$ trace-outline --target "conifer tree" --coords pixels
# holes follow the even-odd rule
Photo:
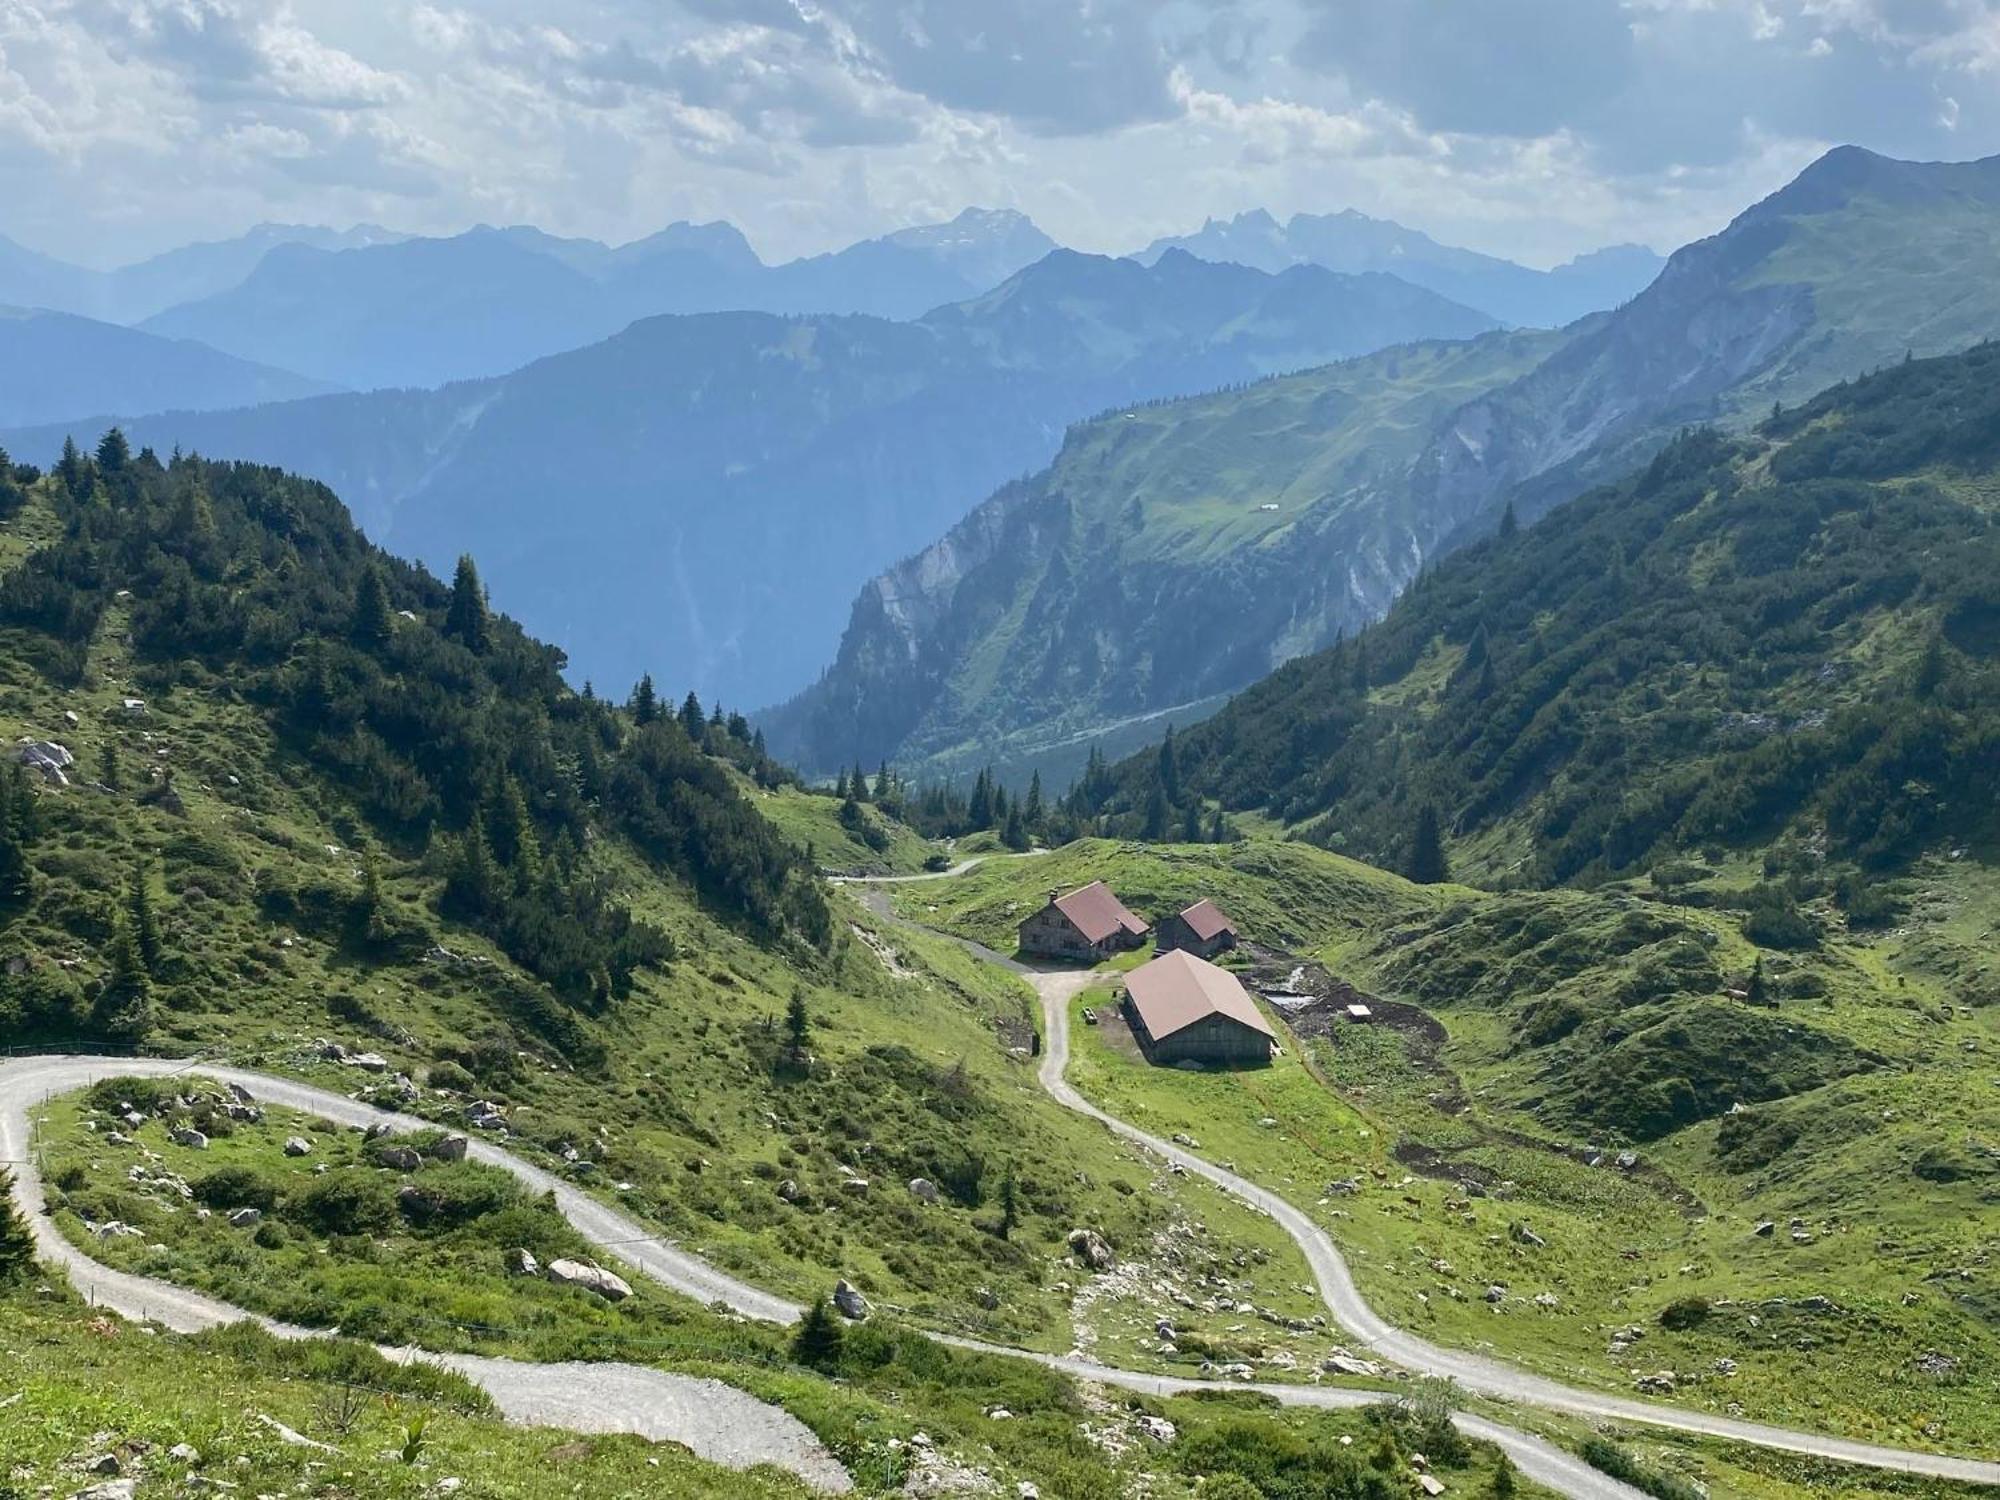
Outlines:
[[[1190,801],[1183,810],[1181,841],[1189,844],[1202,843],[1200,809],[1198,802]]]
[[[69,497],[73,499],[78,498],[85,474],[85,462],[72,436],[66,436],[55,471]]]
[[[114,426],[104,433],[96,449],[96,461],[99,469],[106,473],[119,473],[129,465],[131,453],[128,441],[120,428]]]
[[[885,801],[893,796],[893,783],[889,767],[885,758],[879,765],[874,788],[874,795],[877,802]]]
[[[853,768],[849,783],[850,794],[856,801],[863,802],[869,800],[869,789],[866,775],[858,759]]]
[[[1365,634],[1356,638],[1350,681],[1351,690],[1358,696],[1366,697],[1370,687],[1370,673],[1367,638]]]
[[[999,1239],[1007,1240],[1018,1223],[1018,1195],[1014,1168],[1010,1162],[1003,1177],[1001,1188],[1001,1212],[997,1227]]]
[[[830,1372],[838,1367],[843,1345],[843,1329],[830,1307],[828,1299],[817,1299],[807,1307],[793,1336],[791,1350],[794,1361],[807,1368],[822,1372]]]
[[[803,1063],[806,1057],[812,1023],[803,986],[795,986],[787,1006],[786,1019],[786,1030],[788,1049],[791,1059],[796,1063]]]
[[[1181,786],[1174,728],[1169,724],[1159,750],[1157,761],[1157,774],[1160,787],[1169,805],[1178,805],[1181,800]]]
[[[115,792],[122,789],[122,773],[118,746],[116,740],[106,740],[101,750],[99,779],[105,787]]]
[[[1141,836],[1148,841],[1163,841],[1166,837],[1170,813],[1164,790],[1156,780],[1150,790],[1145,810]]]
[[[1405,871],[1408,878],[1417,884],[1437,884],[1449,879],[1448,861],[1444,848],[1437,809],[1434,803],[1426,801],[1418,810]]]
[[[156,977],[164,957],[164,942],[157,914],[152,902],[148,867],[143,864],[133,872],[128,895],[128,910],[133,938],[138,950],[140,960],[148,976]]]
[[[1019,804],[1018,803],[1009,810],[1004,826],[1003,841],[1009,849],[1019,852],[1029,848],[1030,842]]]
[[[92,1005],[92,1028],[106,1040],[135,1045],[150,1032],[153,1023],[151,981],[128,916],[122,910],[114,916],[113,933],[107,952],[112,969]]]
[[[631,696],[629,707],[635,725],[642,728],[656,721],[661,715],[655,687],[651,677],[648,673],[642,675]]]
[[[31,1227],[20,1213],[13,1199],[13,1179],[10,1171],[0,1168],[0,1285],[16,1284],[28,1278],[35,1264],[35,1240]]]
[[[1488,1487],[1488,1494],[1492,1500],[1512,1500],[1517,1492],[1517,1471],[1511,1458],[1503,1450],[1498,1456]]]
[[[851,790],[847,771],[843,768],[837,774],[834,790],[834,796],[844,804],[852,801]]]
[[[1768,987],[1761,952],[1756,959],[1746,987],[1746,1001],[1752,1005],[1763,1006],[1768,1003]]]
[[[490,621],[485,593],[471,555],[462,555],[456,565],[443,632],[476,653],[484,654],[490,648]]]
[[[697,695],[690,689],[683,702],[679,715],[682,728],[697,746],[703,743],[706,721]]]
[[[1503,538],[1512,538],[1518,534],[1519,524],[1514,504],[1511,498],[1505,505],[1499,525],[1499,535]]]
[[[33,869],[28,856],[39,827],[39,809],[29,785],[25,768],[17,763],[0,781],[0,901],[17,903],[26,899],[33,887]]]
[[[967,809],[966,820],[970,831],[978,831],[991,828],[994,820],[993,786],[989,770],[983,768],[976,777],[972,794]]]
[[[393,635],[394,625],[387,588],[379,567],[372,561],[363,567],[356,589],[352,617],[352,635],[356,642],[366,648],[373,649],[387,643]]]
[[[1045,818],[1044,796],[1039,768],[1032,773],[1023,815],[1030,827],[1039,827]]]

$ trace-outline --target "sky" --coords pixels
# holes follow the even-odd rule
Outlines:
[[[1021,209],[1064,244],[1114,253],[1254,207],[1284,215],[1353,208],[1540,266],[1607,243],[1638,241],[1665,250],[1715,229],[1833,144],[1852,142],[1896,156],[1951,160],[2000,153],[2000,0],[474,0],[0,0],[0,233],[43,251],[101,267],[269,220],[445,233],[486,221],[624,241],[683,218],[735,221],[771,261],[983,206]]]

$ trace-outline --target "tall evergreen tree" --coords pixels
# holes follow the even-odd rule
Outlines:
[[[491,645],[491,628],[485,592],[470,554],[459,557],[452,584],[443,632],[476,653],[484,654]]]
[[[636,685],[629,701],[629,710],[636,726],[643,727],[652,724],[660,717],[660,707],[655,686],[649,673],[645,673]]]
[[[1167,728],[1157,758],[1157,773],[1159,784],[1169,805],[1176,806],[1181,802],[1181,783],[1174,727],[1170,724]]]
[[[351,626],[354,639],[369,650],[386,644],[393,636],[394,624],[387,588],[379,567],[371,561],[362,570],[356,587]]]
[[[1022,814],[1031,828],[1039,828],[1045,817],[1044,796],[1040,772],[1037,768],[1032,774],[1025,807]]]
[[[1503,538],[1511,538],[1517,535],[1519,530],[1519,522],[1513,501],[1511,499],[1506,502],[1499,525],[1499,535]]]
[[[148,976],[156,978],[165,955],[164,941],[157,913],[152,902],[148,866],[142,864],[133,871],[128,894],[128,911],[132,934],[142,963]]]
[[[107,950],[111,970],[92,1005],[92,1027],[100,1037],[123,1044],[136,1045],[150,1032],[153,1022],[151,981],[128,915],[122,909],[114,917],[112,937]]]
[[[85,475],[85,462],[72,436],[66,436],[55,471],[63,486],[66,494],[72,499],[78,499]]]
[[[33,870],[29,853],[39,829],[39,809],[28,782],[26,768],[18,763],[0,778],[0,901],[15,903],[25,900],[33,888]]]
[[[1190,800],[1183,809],[1181,841],[1189,844],[1202,843],[1200,807],[1198,802]]]
[[[1162,786],[1155,780],[1149,791],[1142,827],[1142,837],[1149,841],[1162,841],[1166,838],[1170,815],[1170,809]]]
[[[10,1171],[0,1168],[0,1285],[17,1284],[27,1279],[33,1271],[36,1255],[35,1240],[31,1227],[19,1212],[13,1197],[13,1179]]]
[[[874,797],[877,802],[885,801],[893,796],[893,784],[890,770],[885,758],[879,765],[874,787]]]
[[[1449,879],[1449,868],[1442,837],[1438,813],[1434,803],[1427,801],[1419,807],[1411,839],[1405,873],[1409,879],[1418,884],[1439,884]]]
[[[992,828],[994,819],[993,785],[989,769],[982,769],[976,777],[972,794],[967,809],[967,824],[972,832]]]
[[[1017,852],[1027,850],[1031,845],[1020,807],[1017,802],[1009,811],[1006,818],[1002,838],[1008,848]]]
[[[118,743],[108,738],[101,748],[99,779],[104,786],[114,792],[122,790],[123,782]]]
[[[869,800],[868,779],[858,759],[852,770],[849,786],[851,794],[857,801],[864,802]]]
[[[812,1023],[803,986],[795,986],[788,1004],[785,1022],[788,1049],[792,1062],[803,1063],[807,1055]]]
[[[691,740],[698,746],[703,743],[706,720],[700,703],[696,694],[690,689],[683,702],[679,715],[681,726]]]
[[[131,454],[128,440],[119,427],[113,426],[104,433],[96,449],[96,461],[99,469],[106,473],[120,473],[129,466]]]

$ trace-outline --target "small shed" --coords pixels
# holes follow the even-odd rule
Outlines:
[[[1149,929],[1143,921],[1126,908],[1101,880],[1065,894],[1051,890],[1047,904],[1018,925],[1019,950],[1027,956],[1075,961],[1096,962],[1139,946]]]
[[[1150,1061],[1165,1067],[1189,1061],[1220,1066],[1268,1063],[1277,1038],[1237,977],[1184,950],[1173,950],[1134,970],[1128,977],[1124,1009],[1135,1038]]]
[[[1210,899],[1203,899],[1160,921],[1156,929],[1156,945],[1161,952],[1182,950],[1207,959],[1238,944],[1238,935],[1232,921]]]

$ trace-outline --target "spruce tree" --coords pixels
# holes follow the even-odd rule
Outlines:
[[[795,1063],[803,1063],[806,1057],[812,1023],[807,1006],[804,987],[795,985],[787,1007],[786,1018],[786,1031],[789,1054]]]
[[[1436,805],[1427,801],[1418,810],[1405,871],[1408,878],[1417,884],[1435,884],[1445,882],[1450,876]]]
[[[1142,828],[1142,837],[1149,841],[1163,841],[1167,834],[1170,811],[1163,789],[1156,780],[1150,791],[1145,810]]]
[[[683,702],[679,715],[681,726],[691,740],[698,746],[703,742],[706,721],[697,695],[690,689]]]
[[[113,934],[107,951],[112,969],[92,1005],[92,1029],[105,1040],[134,1046],[150,1032],[153,1023],[151,982],[128,916],[122,910],[114,918]]]
[[[1758,954],[1746,987],[1746,999],[1749,1004],[1763,1006],[1769,1004],[1768,987],[1762,955]]]
[[[25,900],[32,891],[34,871],[28,856],[39,828],[39,809],[28,783],[26,768],[17,764],[0,781],[0,901],[15,903]]]
[[[1158,754],[1157,769],[1159,784],[1169,805],[1178,805],[1181,800],[1181,786],[1177,751],[1173,726],[1169,725],[1167,729]]]
[[[1503,1450],[1497,1457],[1494,1471],[1488,1484],[1488,1494],[1492,1500],[1512,1500],[1517,1492],[1517,1471],[1511,1458]]]
[[[54,470],[64,486],[66,494],[73,499],[77,498],[85,476],[85,462],[72,436],[65,436],[61,456]]]
[[[443,632],[476,653],[485,653],[490,647],[490,621],[485,593],[471,555],[462,555],[457,562]]]
[[[867,777],[858,759],[852,770],[849,784],[850,794],[857,802],[865,802],[869,800],[869,791]]]
[[[629,699],[629,707],[635,726],[644,727],[656,721],[661,716],[656,691],[651,675],[643,674]]]
[[[379,567],[371,561],[363,569],[357,584],[352,613],[351,631],[356,642],[366,648],[373,649],[387,643],[393,635],[394,625],[387,588]]]
[[[1018,803],[1009,810],[1004,826],[1003,841],[1009,849],[1019,852],[1029,849],[1030,843],[1020,807]]]
[[[107,788],[115,792],[122,789],[122,773],[118,746],[115,740],[107,740],[103,745],[100,758],[100,781]]]
[[[104,433],[96,449],[96,461],[99,468],[106,473],[119,473],[129,465],[131,453],[128,441],[120,428],[114,426]]]
[[[795,1362],[807,1368],[824,1373],[836,1369],[840,1362],[844,1331],[826,1299],[817,1299],[806,1308],[792,1339],[791,1353]]]
[[[1512,538],[1518,534],[1519,524],[1514,504],[1511,498],[1505,505],[1499,525],[1499,535],[1503,538]]]
[[[994,822],[993,787],[989,770],[983,769],[978,773],[967,810],[967,822],[971,831],[978,831],[990,828]]]
[[[1188,844],[1202,843],[1200,808],[1198,803],[1190,801],[1183,810],[1181,841]]]
[[[0,1168],[0,1285],[17,1284],[27,1279],[33,1271],[35,1260],[35,1241],[31,1227],[20,1213],[13,1199],[13,1179],[10,1171]]]
[[[875,799],[878,803],[890,798],[893,794],[893,783],[890,770],[885,758],[879,765],[874,788]]]
[[[1038,769],[1032,773],[1025,807],[1022,814],[1031,828],[1039,828],[1045,816],[1044,796],[1040,774]]]
[[[156,977],[165,955],[163,938],[157,914],[152,902],[148,867],[143,864],[133,872],[128,895],[128,911],[133,939],[148,977]]]
[[[1350,680],[1351,691],[1357,696],[1366,697],[1370,687],[1370,671],[1367,639],[1365,634],[1356,638]]]

